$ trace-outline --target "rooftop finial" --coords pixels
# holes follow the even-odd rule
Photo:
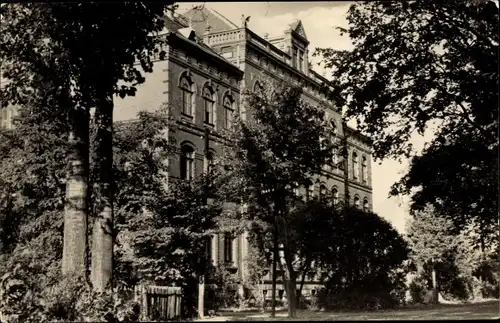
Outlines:
[[[245,27],[246,28],[249,22],[250,18],[250,16],[245,17],[244,13],[243,15],[242,13],[241,18],[242,23],[241,27]]]

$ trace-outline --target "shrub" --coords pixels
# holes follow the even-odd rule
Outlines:
[[[409,285],[409,290],[411,299],[411,303],[416,304],[423,303],[427,289],[427,285],[421,277],[422,276],[417,276]]]

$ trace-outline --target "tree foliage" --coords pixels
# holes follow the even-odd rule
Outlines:
[[[419,277],[424,283],[423,287],[429,290],[432,286],[432,270],[436,271],[437,288],[443,297],[447,297],[463,299],[469,299],[473,297],[492,296],[495,292],[494,287],[498,282],[498,269],[492,264],[497,262],[498,254],[497,246],[498,232],[489,237],[480,236],[485,233],[479,229],[477,224],[469,223],[464,230],[457,231],[451,220],[441,217],[432,206],[428,206],[422,211],[417,211],[407,225],[408,239],[411,250],[411,259],[418,266]],[[484,237],[494,245],[482,245],[480,241]]]
[[[318,49],[317,54],[321,55],[326,66],[334,68],[333,76],[336,90],[332,95],[346,105],[346,117],[358,120],[360,129],[374,140],[373,149],[375,158],[414,156],[410,138],[415,133],[422,135],[433,124],[438,124],[434,139],[423,149],[422,156],[413,158],[408,174],[393,189],[392,194],[409,194],[416,189],[420,191],[413,196],[413,209],[420,209],[429,203],[447,211],[440,213],[453,219],[460,230],[471,218],[482,219],[485,230],[490,230],[497,209],[498,117],[498,34],[499,16],[498,9],[493,1],[448,1],[444,3],[425,0],[398,2],[368,1],[351,5],[347,15],[349,28],[340,28],[341,33],[349,35],[354,45],[353,51],[337,51],[333,49]]]
[[[314,214],[323,219],[323,226],[315,228],[321,245],[318,249],[318,259],[316,263],[325,284],[324,307],[339,306],[346,308],[392,307],[400,303],[404,297],[405,262],[408,258],[409,249],[405,240],[388,222],[372,212],[365,212],[351,206],[327,206],[316,203]]]
[[[172,184],[168,193],[164,184],[166,165],[163,158],[171,151],[171,144],[164,135],[164,129],[170,123],[164,108],[154,113],[140,113],[137,121],[117,124],[115,128],[114,157],[115,194],[116,222],[119,236],[116,244],[114,278],[119,287],[130,285],[142,279],[151,281],[153,277],[163,277],[163,283],[183,283],[196,273],[204,269],[205,263],[200,251],[204,246],[204,240],[214,225],[213,216],[218,215],[218,204],[207,208],[203,206],[205,188],[203,179],[191,184]],[[56,294],[47,294],[47,289],[58,289],[61,282],[60,264],[62,253],[66,143],[65,139],[69,127],[55,106],[46,106],[44,101],[36,101],[38,105],[20,108],[20,116],[12,130],[1,129],[0,154],[2,158],[0,193],[6,198],[0,209],[2,228],[0,239],[2,243],[0,269],[5,300],[10,299],[11,303],[2,303],[2,313],[6,315],[16,311],[26,313],[25,321],[40,321],[36,313],[51,316],[46,312],[53,309],[38,302],[57,299]],[[20,286],[20,299],[16,298],[14,290],[5,286]],[[183,255],[176,255],[169,252],[177,249],[186,251]],[[98,297],[89,291],[85,291],[84,297]],[[70,319],[63,314],[54,314],[58,319]],[[174,269],[183,272],[182,277]]]

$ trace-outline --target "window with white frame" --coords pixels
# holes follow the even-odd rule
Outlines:
[[[229,95],[225,95],[223,99],[224,117],[224,128],[228,129],[232,127],[233,122],[234,108],[234,99]]]
[[[181,179],[190,180],[194,179],[194,149],[191,145],[185,144],[181,147],[180,167],[180,171]]]
[[[333,203],[335,205],[337,205],[339,201],[339,194],[338,189],[339,188],[335,187],[332,189],[332,193]]]
[[[202,91],[202,95],[204,102],[204,119],[205,123],[212,125],[214,125],[215,107],[215,93],[211,87],[207,86],[205,86]]]
[[[182,91],[182,110],[183,114],[190,116],[193,116],[193,93],[194,93],[193,89],[193,85],[191,81],[187,76],[183,76],[180,83],[180,87]]]
[[[361,207],[360,206],[360,198],[357,196],[355,196],[354,199],[354,206],[357,208]]]
[[[363,202],[363,209],[365,212],[369,210],[369,202],[367,198],[365,198]]]
[[[367,183],[368,179],[367,168],[367,160],[366,156],[363,156],[362,159],[362,181],[365,183]]]
[[[353,152],[352,155],[353,174],[353,178],[356,179],[360,178],[359,177],[359,169],[358,160],[358,156],[356,152]]]

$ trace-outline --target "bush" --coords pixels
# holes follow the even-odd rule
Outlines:
[[[421,275],[418,275],[409,285],[409,290],[411,299],[411,303],[416,304],[420,304],[424,302],[425,297],[427,289],[427,284],[425,280],[423,279]]]

